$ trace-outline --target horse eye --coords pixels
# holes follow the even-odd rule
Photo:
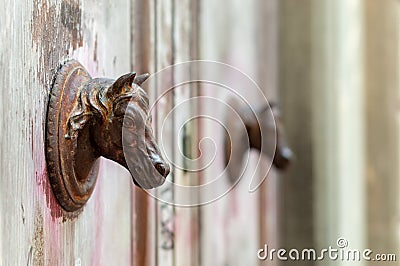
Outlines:
[[[124,120],[124,127],[126,127],[130,128],[134,127],[134,123],[133,119],[132,119],[128,117],[127,116]]]

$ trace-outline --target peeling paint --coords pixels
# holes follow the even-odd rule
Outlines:
[[[77,58],[90,68],[90,72],[97,76],[99,71],[109,76],[118,74],[128,69],[129,63],[129,16],[130,1],[115,4],[110,0],[98,1],[64,0],[34,0],[32,1],[6,1],[3,9],[8,11],[0,20],[2,25],[0,46],[5,52],[0,55],[2,94],[0,118],[2,147],[0,155],[3,182],[1,186],[0,200],[4,203],[1,217],[0,230],[5,241],[0,242],[0,257],[5,265],[72,265],[77,264],[88,265],[96,259],[99,263],[107,265],[122,265],[126,258],[132,258],[129,239],[131,226],[129,218],[130,203],[117,205],[117,196],[123,199],[130,195],[127,186],[116,185],[119,189],[112,190],[114,182],[107,181],[105,187],[113,192],[102,192],[80,213],[67,213],[62,210],[54,197],[47,176],[44,148],[44,136],[49,86],[60,62],[68,58]],[[108,23],[105,22],[104,13],[107,8],[110,15]],[[116,67],[112,68],[112,59],[119,57]],[[111,44],[106,41],[105,35],[115,42]],[[121,175],[117,168],[112,175]],[[95,199],[97,207],[92,203]]]
[[[95,38],[94,48],[93,57],[93,61],[96,62],[97,62],[97,54],[98,40],[98,36],[96,33]]]
[[[49,4],[48,1],[34,0],[34,6],[31,23],[33,46],[40,55],[39,62],[40,68],[38,72],[39,78],[43,85],[49,85],[53,75],[60,61],[68,57],[71,46],[74,50],[83,45],[83,37],[81,23],[82,14],[80,1],[63,1],[59,4],[61,8],[54,4]],[[62,10],[59,12],[56,10]]]
[[[25,218],[26,220],[25,215],[25,211],[24,206],[21,202],[21,212],[22,212],[21,216],[23,224],[25,225]]]
[[[34,223],[34,228],[33,249],[33,265],[38,266],[44,265],[44,244],[45,246],[44,236],[43,217],[40,210],[36,210],[35,218]]]
[[[32,265],[31,262],[32,264],[33,256],[33,248],[34,247],[30,246],[28,254],[27,263],[26,265],[28,266]]]
[[[39,55],[37,66],[37,77],[41,84],[45,86],[48,92],[51,82],[60,62],[69,57],[71,52],[83,46],[82,19],[81,0],[75,0],[58,1],[53,3],[45,0],[33,0],[33,9],[31,22],[32,42],[33,47]],[[53,222],[61,218],[63,222],[76,218],[80,213],[69,213],[62,211],[52,193],[51,187],[48,181],[46,168],[42,171],[36,172],[36,183],[41,186],[43,191],[46,196],[46,203],[51,215]],[[47,109],[47,98],[44,102],[44,108]],[[32,143],[34,143],[34,134],[32,129]],[[32,146],[32,152],[36,148]]]
[[[72,43],[72,47],[74,50],[79,47],[83,47],[83,37],[81,27],[81,23],[82,13],[79,2],[72,2],[63,1],[61,4],[61,21],[62,25],[66,28],[71,36]]]
[[[61,219],[61,223],[62,222],[70,221],[76,219],[83,210],[84,208],[74,212],[67,212],[62,209],[58,203],[54,195],[49,181],[47,176],[47,172],[48,171],[44,170],[42,175],[37,175],[36,178],[38,184],[40,184],[45,195],[46,200],[46,204],[50,211],[52,221],[55,222]]]

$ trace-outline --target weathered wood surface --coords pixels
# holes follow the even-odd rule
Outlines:
[[[373,250],[390,253],[394,253],[400,250],[400,243],[399,234],[400,222],[399,218],[400,214],[399,196],[400,185],[400,121],[399,117],[400,81],[400,2],[393,0],[386,0],[378,2],[372,0],[364,1],[365,5],[364,12],[365,20],[365,75],[366,97],[365,101],[366,131],[366,192],[369,196],[366,203],[369,207],[366,215],[367,219],[367,246]],[[385,265],[398,265],[398,262],[386,262]]]
[[[99,76],[115,77],[131,70],[130,59],[130,2],[122,0],[117,3],[108,1],[2,1],[1,7],[8,13],[0,18],[1,30],[0,84],[2,95],[1,101],[0,124],[2,128],[0,135],[1,149],[0,221],[1,239],[0,257],[4,265],[127,265],[132,263],[131,240],[131,214],[132,208],[131,197],[132,183],[128,172],[110,161],[102,160],[101,171],[94,193],[82,212],[71,217],[63,212],[56,203],[47,179],[44,152],[44,133],[46,109],[50,83],[53,75],[60,62],[68,58],[74,58],[83,63],[94,77]]]
[[[245,173],[237,186],[219,199],[201,207],[200,211],[201,219],[200,235],[201,239],[201,265],[258,265],[257,254],[259,239],[259,191],[250,194],[248,189],[259,154],[251,152],[249,168]],[[259,66],[255,46],[257,23],[256,17],[259,1],[248,1],[244,4],[239,1],[231,1],[228,7],[224,1],[202,1],[201,10],[201,54],[204,59],[224,62],[238,68],[253,79],[258,77]],[[202,152],[206,154],[212,154],[216,151],[216,158],[212,165],[203,172],[204,182],[211,181],[223,172],[223,141],[224,133],[221,126],[213,121],[207,120],[202,122],[201,137],[210,137],[215,143],[215,149],[211,148],[207,149],[203,148]],[[206,85],[202,85],[202,94],[216,99],[225,100],[229,98],[227,89],[217,86]],[[235,90],[253,104],[260,103],[260,98],[254,88],[249,88],[233,86]],[[212,106],[215,113],[213,117],[224,118],[226,109],[216,106]],[[216,191],[221,191],[230,187],[228,176],[226,174],[219,178],[227,180],[223,187],[212,187]],[[223,77],[232,73],[222,71],[214,75]],[[264,157],[263,164],[268,161]],[[226,123],[222,118],[221,123]],[[224,15],[220,15],[223,9]],[[202,108],[210,108],[210,105]]]
[[[364,60],[363,39],[363,25],[362,14],[364,1],[359,0],[351,1],[342,0],[338,1],[311,1],[313,18],[311,34],[312,48],[312,101],[313,111],[312,115],[313,157],[314,185],[315,239],[317,248],[325,247],[335,243],[338,238],[346,238],[351,248],[361,248],[365,246],[366,222],[364,218],[366,213],[365,196],[365,134],[364,101],[365,97],[363,64]],[[318,263],[321,265],[347,265],[347,262],[338,262],[330,261]],[[352,263],[356,265],[364,265],[363,261]]]
[[[279,79],[279,68],[280,50],[279,33],[280,25],[279,21],[282,0],[271,0],[267,1],[261,0],[256,1],[255,22],[256,31],[257,31],[255,48],[259,59],[256,60],[257,70],[256,81],[269,100],[280,105],[280,110],[284,116],[283,102],[279,100],[282,95]],[[280,237],[280,227],[282,223],[281,209],[282,205],[280,198],[280,192],[282,188],[282,174],[272,169],[266,181],[264,181],[257,192],[258,196],[258,248],[264,248],[265,243],[272,247],[277,247],[281,246]],[[285,129],[287,139],[290,149],[294,148],[292,140],[287,137],[290,132],[286,126],[287,122],[283,122]],[[259,265],[279,265],[280,262],[276,261],[260,261]],[[265,173],[267,165],[262,164],[260,174]],[[289,169],[292,169],[294,161]]]
[[[132,195],[132,230],[131,234],[132,246],[132,265],[155,265],[155,250],[154,246],[155,240],[154,235],[156,219],[154,214],[155,208],[155,204],[146,192],[135,186]],[[153,73],[153,62],[152,58],[153,52],[151,44],[151,36],[150,5],[151,1],[131,0],[131,9],[132,15],[130,19],[131,25],[130,30],[131,60],[131,68],[140,73]],[[144,88],[148,94],[151,102],[154,102],[154,96],[156,88],[149,86]]]
[[[313,206],[314,202],[313,147],[312,123],[311,119],[312,113],[312,103],[313,97],[311,83],[312,60],[311,53],[313,48],[310,42],[311,34],[311,1],[307,0],[303,1],[284,0],[279,2],[279,56],[279,94],[282,116],[282,121],[285,126],[287,138],[295,155],[295,159],[288,171],[284,173],[278,181],[278,201],[280,205],[279,212],[279,245],[288,248],[302,248],[314,246],[314,213]],[[297,262],[297,265],[314,265],[314,261]],[[280,262],[284,265],[291,265],[292,261]]]
[[[173,29],[173,9],[174,1],[169,0],[163,1],[157,0],[152,3],[151,14],[153,26],[151,30],[153,38],[152,41],[154,58],[153,56],[154,73],[163,69],[173,64],[173,39],[172,35]],[[174,207],[164,202],[156,201],[156,241],[154,246],[156,251],[156,265],[172,266],[175,262],[174,254],[175,246],[175,216]],[[162,135],[165,141],[161,143],[162,147],[162,152],[173,150],[174,143],[173,126],[173,121],[169,120],[166,124],[163,124],[169,112],[173,107],[173,93],[166,93],[159,101],[155,107],[154,113],[155,115],[154,119],[157,126],[156,133],[160,140]],[[161,74],[156,81],[156,89],[154,97],[158,99],[162,95],[173,85],[173,73],[168,72],[167,74]],[[174,199],[173,189],[170,183],[166,183],[160,188],[158,196],[167,199]],[[175,171],[173,168],[168,180],[173,180],[175,175]],[[168,153],[168,157],[171,158],[172,154]]]
[[[381,252],[397,252],[399,245],[398,232],[399,134],[398,102],[399,70],[399,4],[396,0],[368,1],[289,0],[277,1],[232,1],[228,6],[224,1],[124,0],[34,0],[0,1],[6,14],[0,17],[0,128],[0,265],[258,265],[256,251],[265,243],[277,247],[325,247],[334,243],[338,237],[345,237],[354,248],[368,247]],[[158,201],[133,186],[128,171],[107,160],[102,160],[101,171],[94,193],[82,212],[68,215],[59,208],[48,183],[44,153],[44,133],[47,102],[51,80],[60,62],[69,58],[79,59],[94,77],[105,76],[113,78],[132,70],[154,73],[172,64],[200,57],[206,59],[222,61],[236,66],[255,79],[271,99],[279,99],[289,142],[297,155],[297,160],[285,177],[271,176],[256,194],[247,193],[249,172],[236,188],[219,200],[199,208],[180,208]],[[221,99],[227,97],[224,92],[208,86],[201,86],[201,91],[180,87],[162,97],[153,113],[155,132],[173,162],[182,164],[184,154],[196,159],[199,137],[210,136],[215,140],[218,156],[214,165],[201,173],[192,174],[175,168],[169,178],[179,184],[192,185],[212,179],[222,170],[222,135],[215,123],[196,121],[185,128],[186,134],[178,135],[184,117],[176,113],[164,124],[165,119],[174,106],[199,93]],[[178,79],[182,73],[170,72],[161,76],[148,91],[152,103]],[[204,195],[177,193],[168,185],[159,191],[164,198],[200,197]],[[209,106],[200,104],[184,109],[185,113],[194,113]],[[241,88],[251,102],[257,103],[257,95]],[[187,149],[183,155],[177,146],[184,143]],[[209,147],[203,147],[202,153],[215,152]],[[251,153],[251,162],[258,156]]]
[[[198,158],[198,147],[197,130],[198,120],[188,121],[187,119],[197,115],[196,104],[192,97],[196,96],[198,92],[197,84],[176,86],[173,91],[175,112],[174,110],[174,128],[173,135],[175,136],[174,161],[177,165],[183,166],[183,168],[175,167],[175,184],[190,187],[199,184],[199,173],[190,171],[193,167],[191,164],[187,165],[186,161],[190,158]],[[174,21],[173,41],[174,53],[174,64],[178,64],[192,60],[197,59],[198,51],[197,21],[198,11],[198,5],[197,1],[184,0],[174,3],[174,11],[173,15]],[[189,207],[175,206],[175,265],[190,265],[194,266],[199,265],[199,224],[198,207]],[[183,70],[178,67],[174,73],[174,85],[179,84],[183,81],[196,79],[191,72],[189,67]],[[180,200],[195,199],[200,195],[196,192],[190,193],[180,190],[175,190],[174,197],[178,204]],[[187,99],[194,103],[190,105],[185,105]]]

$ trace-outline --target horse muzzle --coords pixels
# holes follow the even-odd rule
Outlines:
[[[152,134],[146,134],[146,139],[130,142],[136,144],[124,145],[124,165],[129,171],[135,184],[136,185],[144,189],[152,189],[161,186],[165,182],[166,178],[170,172],[170,166],[163,158]]]
[[[278,148],[274,156],[273,163],[277,169],[283,170],[287,168],[290,164],[293,159],[293,153],[290,148],[286,147],[282,147],[284,148]]]

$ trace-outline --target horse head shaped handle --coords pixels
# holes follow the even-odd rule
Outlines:
[[[146,189],[154,188],[163,184],[170,169],[161,154],[152,131],[148,96],[140,86],[149,76],[148,74],[138,75],[131,73],[122,76],[115,80],[104,78],[92,78],[81,64],[74,59],[63,64],[59,69],[53,81],[48,107],[46,129],[46,155],[49,178],[55,196],[62,207],[68,211],[74,211],[79,209],[86,203],[94,189],[99,169],[99,158],[104,157],[118,163],[127,169],[131,173],[134,183],[140,187]]]
[[[225,136],[225,164],[229,178],[233,181],[237,181],[237,175],[242,172],[243,163],[243,159],[247,149],[256,149],[261,153],[272,159],[272,163],[278,170],[285,170],[293,159],[293,153],[286,142],[283,126],[281,122],[279,109],[276,104],[266,104],[254,108],[242,105],[235,99],[229,99],[229,105],[236,112],[229,112],[226,118],[227,134]],[[240,130],[242,124],[243,130]]]

